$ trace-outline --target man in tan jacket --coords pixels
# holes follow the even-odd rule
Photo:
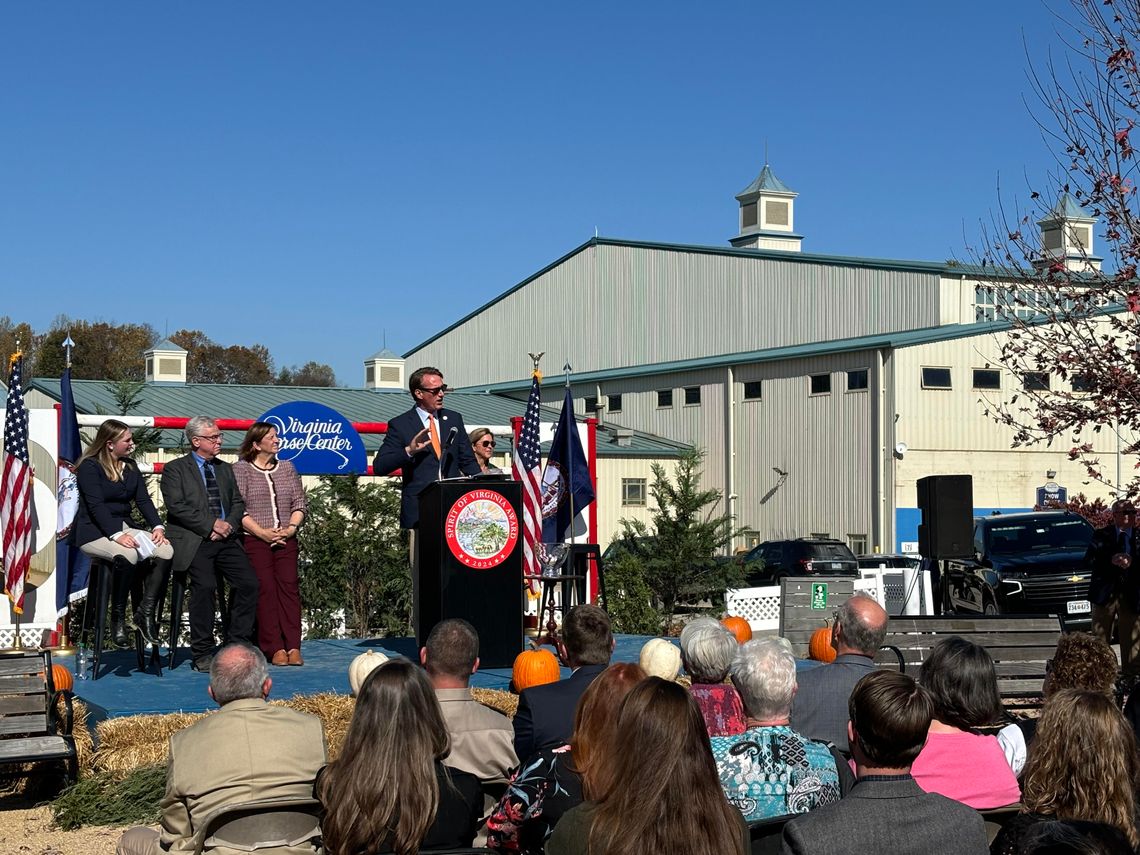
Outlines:
[[[161,803],[161,831],[136,827],[124,832],[118,846],[117,855],[154,855],[165,852],[193,851],[193,836],[217,809],[259,799],[311,797],[316,773],[328,760],[321,722],[313,716],[265,703],[272,684],[263,653],[245,642],[235,642],[222,647],[211,662],[209,694],[222,708],[170,737],[166,791]],[[272,850],[283,853],[312,853],[312,847]]]

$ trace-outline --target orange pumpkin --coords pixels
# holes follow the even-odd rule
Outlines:
[[[53,664],[51,670],[54,687],[56,691],[69,691],[73,689],[74,679],[71,671],[61,664]]]
[[[837,651],[832,645],[832,628],[826,624],[811,635],[809,643],[809,657],[814,660],[829,663],[836,659]]]
[[[525,650],[517,656],[513,663],[512,676],[515,691],[520,692],[528,688],[558,681],[560,677],[560,668],[558,660],[549,650],[543,649]]]
[[[743,643],[752,639],[752,631],[749,623],[745,618],[737,616],[727,616],[721,620],[722,625],[734,635],[739,643]]]

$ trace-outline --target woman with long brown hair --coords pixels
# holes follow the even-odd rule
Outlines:
[[[315,794],[325,808],[321,823],[325,855],[375,855],[380,852],[413,855],[422,848],[456,848],[471,846],[484,799],[479,782],[473,775],[441,765],[450,748],[450,739],[433,687],[422,669],[405,659],[395,658],[374,669],[362,685],[340,755],[317,775]]]
[[[1023,777],[1022,795],[1023,813],[1007,823],[993,843],[990,852],[1013,855],[1020,853],[1022,837],[1036,824],[1049,820],[1079,820],[1106,823],[1125,833],[1134,848],[1140,843],[1137,827],[1137,794],[1140,787],[1140,759],[1134,734],[1113,701],[1102,692],[1066,689],[1053,694],[1045,704],[1029,754]]]
[[[233,468],[235,479],[245,503],[246,513],[241,522],[245,534],[243,546],[259,581],[257,616],[257,641],[267,660],[278,666],[303,664],[300,648],[301,638],[301,608],[298,575],[298,555],[297,532],[306,515],[307,503],[300,477],[292,463],[276,459],[280,443],[275,425],[265,422],[256,422],[248,430],[239,450],[239,459]]]
[[[638,664],[621,663],[609,666],[590,684],[577,705],[572,738],[568,744],[541,749],[529,758],[523,758],[518,771],[487,821],[487,847],[501,851],[540,855],[555,825],[564,814],[583,801],[583,783],[593,769],[611,755],[623,750],[615,739],[620,705],[631,689],[648,675]]]
[[[698,705],[681,685],[652,676],[632,689],[622,704],[615,737],[621,749],[600,757],[586,779],[586,802],[568,812],[555,828],[545,851],[551,855],[636,855],[667,852],[671,855],[744,855],[749,835],[741,814],[727,802],[719,781],[704,720]]]
[[[86,555],[112,562],[110,604],[112,640],[119,647],[127,646],[126,603],[136,567],[141,561],[172,558],[174,550],[166,538],[162,521],[148,493],[145,482],[132,456],[135,446],[131,428],[120,420],[106,419],[76,465],[76,477],[80,499],[73,531],[74,541]],[[162,583],[162,572],[149,563],[144,579],[143,596],[135,616],[135,623],[149,643],[158,643],[155,610],[157,595]],[[150,528],[149,532],[138,529],[132,522],[132,504]]]

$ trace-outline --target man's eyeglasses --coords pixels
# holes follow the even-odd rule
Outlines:
[[[419,390],[431,395],[437,395],[442,394],[448,391],[448,386],[446,384],[434,387],[419,387]]]
[[[222,433],[216,433],[218,434],[205,435],[201,434],[197,435],[197,439],[198,438],[208,442],[215,443],[220,443],[222,439]]]

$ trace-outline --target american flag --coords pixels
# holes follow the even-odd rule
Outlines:
[[[541,373],[535,368],[529,399],[519,435],[515,438],[512,465],[513,478],[523,484],[523,571],[525,575],[540,575],[540,570],[536,557],[537,545],[541,540],[543,520],[541,498],[541,467],[539,434],[540,428],[540,389]]]
[[[3,479],[0,483],[0,530],[2,534],[3,562],[5,578],[5,592],[12,602],[14,611],[22,615],[24,599],[24,584],[33,550],[33,535],[31,497],[32,483],[28,449],[28,416],[22,389],[22,355],[18,352],[11,357],[4,432],[4,448]]]

